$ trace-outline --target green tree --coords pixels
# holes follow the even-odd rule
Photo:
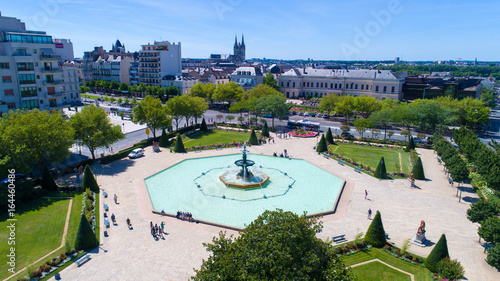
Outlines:
[[[500,244],[498,244],[493,247],[493,248],[488,249],[488,253],[487,258],[486,260],[488,264],[494,267],[498,270],[500,270]]]
[[[326,134],[326,141],[330,144],[335,144],[331,130],[331,129],[329,126]]]
[[[78,230],[77,235],[75,241],[75,249],[78,250],[86,250],[88,251],[93,249],[98,246],[98,242],[96,236],[91,227],[87,219],[83,213],[82,213]]]
[[[385,246],[387,244],[386,235],[382,222],[381,216],[380,212],[377,211],[377,212],[366,233],[364,239],[365,242],[374,247],[381,248]]]
[[[89,87],[85,86],[80,86],[80,93],[87,93],[91,92],[91,89]]]
[[[414,124],[416,123],[416,117],[411,110],[410,105],[406,104],[401,104],[393,109],[392,112],[391,120],[397,124],[406,128],[408,132],[410,131],[410,127]]]
[[[159,146],[162,147],[166,148],[170,147],[170,142],[167,134],[165,130],[166,129],[162,129],[162,135],[160,137],[159,142]]]
[[[280,85],[279,87],[278,82],[274,77],[274,75],[270,72],[268,72],[263,78],[263,84],[273,88],[273,89],[278,90],[280,89]]]
[[[256,104],[256,110],[260,113],[266,113],[272,115],[272,127],[274,127],[274,118],[277,117],[280,119],[284,118],[289,109],[289,105],[286,104],[286,98],[276,95],[267,95],[257,99]]]
[[[438,276],[441,278],[444,278],[448,280],[458,280],[464,277],[465,272],[463,267],[458,260],[450,260],[449,258],[445,258],[438,262],[437,267]]]
[[[391,124],[392,108],[382,108],[381,110],[377,111],[370,115],[369,120],[371,120],[373,123],[383,127],[384,131],[384,139],[388,138],[387,137],[387,127]]]
[[[333,94],[328,94],[330,95],[324,95],[320,100],[320,102],[318,106],[320,110],[325,111],[326,111],[329,113],[335,110],[336,104],[339,100],[339,97]]]
[[[143,125],[144,124],[151,130],[154,138],[156,138],[156,130],[170,127],[172,124],[172,118],[167,115],[167,108],[161,104],[160,99],[151,96],[147,96],[139,102],[139,105],[133,108],[133,122]]]
[[[177,96],[170,99],[166,102],[166,106],[168,114],[172,117],[175,122],[176,128],[177,131],[179,129],[179,125],[182,118],[187,116],[187,117],[191,116],[191,109],[189,108],[190,104],[187,97],[185,96]]]
[[[109,84],[109,89],[113,90],[117,90],[119,88],[120,84],[116,81],[111,81]]]
[[[203,98],[197,97],[193,97],[189,96],[188,100],[190,107],[191,115],[195,120],[195,124],[198,124],[198,119],[203,117],[204,113],[208,110],[208,104]]]
[[[265,137],[269,138],[270,136],[269,129],[267,123],[268,122],[264,122],[264,125],[263,126],[261,135],[264,137]]]
[[[356,130],[360,135],[361,139],[363,139],[363,135],[365,131],[366,133],[367,128],[372,128],[373,126],[373,122],[367,119],[356,119],[353,123],[354,127],[355,125]]]
[[[350,130],[350,126],[348,125],[342,125],[341,127],[340,125],[340,130],[343,132],[349,132]]]
[[[382,157],[378,164],[376,169],[374,173],[374,175],[376,178],[383,179],[387,179],[388,177],[387,175],[386,164],[384,160],[384,157]]]
[[[199,270],[195,269],[195,275],[192,280],[320,280],[345,281],[354,280],[355,278],[342,262],[333,252],[331,245],[317,238],[316,234],[321,232],[323,226],[314,218],[307,218],[305,214],[300,216],[290,212],[278,211],[266,211],[241,232],[238,238],[226,236],[224,232],[220,232],[218,237],[214,237],[211,243],[203,244],[211,254],[202,264]]]
[[[417,160],[412,169],[412,172],[417,180],[425,180],[425,176],[423,167],[422,162],[420,157],[418,157]]]
[[[228,82],[230,83],[223,84],[219,84],[215,90],[214,91],[213,96],[214,100],[216,100],[222,102],[226,102],[230,105],[239,100],[240,100],[244,92],[243,88],[238,85],[237,83],[233,82]]]
[[[325,138],[325,137],[323,134],[316,148],[316,152],[324,152],[328,150],[327,144]]]
[[[408,144],[405,149],[405,152],[410,152],[411,150],[415,150],[415,146],[413,137],[410,135],[409,141]]]
[[[485,106],[484,102],[480,100],[468,97],[460,101],[458,110],[459,114],[459,119],[462,125],[464,125],[471,129],[475,130],[478,125],[483,125],[488,123],[491,110],[489,107]]]
[[[10,168],[14,167],[26,173],[32,171],[32,164],[36,163],[42,172],[44,163],[58,162],[66,158],[69,154],[69,148],[74,144],[74,131],[64,118],[60,111],[47,112],[35,109],[27,111],[10,111],[0,119],[0,146],[1,150],[0,154],[10,158],[11,162]]]
[[[81,145],[87,146],[92,155],[92,158],[95,159],[95,152],[98,148],[107,147],[120,140],[126,138],[119,125],[112,125],[104,109],[91,105],[86,105],[81,111],[76,113],[70,118],[69,123],[75,132],[74,139]]]
[[[479,236],[489,243],[496,245],[496,244],[500,244],[500,219],[498,216],[494,215],[494,216],[488,218],[484,221],[482,222],[480,228],[479,226],[478,232]]]
[[[235,119],[235,116],[232,115],[228,115],[227,114],[226,119],[229,120],[230,124],[232,121],[233,120]]]
[[[249,141],[248,141],[250,145],[258,145],[258,140],[256,136],[255,131],[256,130],[252,129],[251,134],[249,138]]]
[[[425,258],[424,265],[432,272],[437,272],[437,265],[441,260],[445,258],[449,258],[449,254],[448,250],[446,237],[443,233],[439,240],[434,247],[431,252],[426,259]]]
[[[274,95],[282,97],[284,97],[284,95],[276,89],[266,84],[260,84],[255,87],[249,90],[245,93],[242,98],[245,99],[258,99],[265,96]]]
[[[186,153],[185,147],[184,147],[181,135],[179,134],[177,134],[176,142],[175,143],[174,152],[179,153]]]
[[[202,120],[202,122],[200,127],[200,131],[204,132],[208,131],[208,128],[204,117]]]
[[[481,99],[484,103],[487,106],[491,108],[495,107],[495,93],[493,89],[491,89],[483,87],[481,93]]]
[[[204,91],[204,84],[201,82],[199,82],[195,84],[190,88],[190,95],[194,97],[200,97],[206,99],[206,94]]]
[[[118,89],[121,92],[128,92],[130,87],[129,86],[128,84],[124,83],[120,83]]]
[[[338,101],[335,105],[335,111],[340,114],[344,115],[345,119],[345,124],[347,124],[349,120],[349,119],[353,114],[353,112],[355,108],[355,100],[353,96],[349,95],[344,95],[346,96],[340,96]]]
[[[491,217],[497,214],[497,212],[494,206],[488,201],[484,199],[481,199],[476,202],[470,205],[470,207],[467,211],[467,217],[470,221],[474,222],[478,222],[481,223],[490,217]]]
[[[42,176],[41,186],[42,188],[50,191],[54,191],[58,190],[58,186],[55,181],[52,175],[47,166],[44,165]]]
[[[82,191],[89,189],[94,192],[97,193],[99,192],[99,186],[91,169],[89,166],[90,165],[86,165],[83,176],[82,185],[81,184]]]
[[[354,103],[354,109],[365,119],[369,117],[373,112],[377,111],[380,107],[378,103],[378,99],[374,97],[368,96],[360,96],[355,98]]]

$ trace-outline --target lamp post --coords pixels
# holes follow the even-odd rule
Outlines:
[[[123,131],[124,134],[125,132],[124,123],[122,123]]]

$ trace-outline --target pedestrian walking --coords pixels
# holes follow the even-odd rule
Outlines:
[[[367,198],[368,194],[368,190],[365,190],[365,201]]]
[[[371,208],[369,208],[368,213],[368,217],[366,218],[371,219],[372,212]]]
[[[114,194],[114,201],[116,205],[117,203],[117,196],[118,195]]]

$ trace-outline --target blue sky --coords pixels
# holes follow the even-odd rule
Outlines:
[[[182,43],[182,57],[206,58],[212,53],[231,54],[235,33],[240,38],[244,33],[247,58],[310,59],[321,60],[391,60],[399,56],[404,60],[447,60],[460,58],[467,60],[500,61],[500,35],[500,3],[496,0],[463,1],[459,0],[350,0],[311,1],[281,0],[268,1],[254,0],[184,0],[180,1],[162,0],[23,0],[19,1],[3,1],[0,10],[3,16],[17,17],[26,23],[28,29],[45,31],[56,38],[68,38],[72,40],[76,57],[81,57],[83,52],[102,45],[107,51],[118,38],[130,52],[139,50],[141,44],[162,40]]]

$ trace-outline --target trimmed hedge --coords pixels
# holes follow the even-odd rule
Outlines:
[[[162,131],[162,134],[159,140],[159,146],[165,148],[171,147],[170,146],[170,142],[166,132],[164,128]]]
[[[269,130],[267,123],[267,121],[264,121],[264,124],[262,129],[261,136],[266,137],[270,137]]]
[[[443,233],[439,240],[430,253],[424,262],[424,265],[432,272],[437,272],[437,265],[441,260],[445,258],[449,258],[449,254],[448,250],[446,237]]]
[[[75,241],[75,249],[78,250],[91,250],[98,246],[98,242],[94,232],[91,227],[90,224],[84,214],[82,213],[80,222],[77,234]]]
[[[251,134],[249,138],[249,141],[248,141],[250,145],[257,145],[259,144],[258,142],[258,138],[257,140],[256,134],[254,129],[252,129]]]
[[[415,149],[415,147],[414,140],[412,136],[411,135],[408,143],[408,144],[405,149],[405,152],[410,152],[410,151]]]
[[[88,164],[85,168],[81,187],[84,192],[87,189],[89,189],[94,192],[97,193],[99,192],[99,187],[94,175],[92,171],[89,166]]]
[[[200,126],[200,131],[208,131],[208,128],[206,123],[205,118],[203,118]]]
[[[376,169],[374,173],[374,177],[382,179],[386,179],[388,178],[387,173],[384,157],[382,157],[378,164]]]
[[[383,226],[380,212],[377,211],[377,212],[365,235],[364,240],[366,242],[374,247],[380,248],[384,247],[387,243],[385,231]]]
[[[179,153],[186,153],[186,150],[183,144],[181,135],[179,134],[178,133],[175,145],[174,152]]]
[[[412,172],[417,180],[425,180],[425,176],[421,159],[422,158],[418,157],[417,160],[412,169]]]
[[[44,166],[42,174],[41,186],[42,188],[50,191],[54,191],[58,190],[58,186],[55,181],[52,175],[47,166]]]
[[[328,150],[327,144],[325,139],[325,135],[323,134],[316,148],[316,152],[324,152]]]
[[[331,130],[331,128],[329,127],[326,134],[326,141],[330,144],[335,144]]]

